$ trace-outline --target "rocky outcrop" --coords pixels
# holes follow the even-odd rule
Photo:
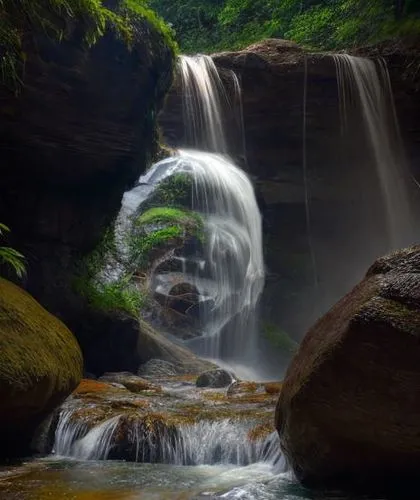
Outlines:
[[[145,21],[136,21],[133,43],[131,49],[112,28],[91,48],[82,41],[81,26],[75,25],[72,38],[56,43],[41,33],[25,41],[25,82],[20,96],[16,97],[0,87],[0,148],[2,159],[0,170],[2,181],[0,205],[0,220],[12,229],[11,245],[20,250],[28,259],[28,275],[24,285],[48,310],[63,319],[77,336],[84,351],[90,346],[93,336],[112,339],[113,322],[108,331],[103,314],[93,315],[84,302],[73,290],[73,283],[80,259],[94,249],[106,229],[118,213],[124,191],[133,185],[158,149],[155,118],[161,106],[172,77],[173,55],[158,32]],[[106,365],[103,370],[114,368]]]
[[[276,425],[279,432],[283,449],[297,477],[307,486],[374,489],[396,486],[399,492],[418,480],[420,453],[420,398],[418,392],[420,381],[420,338],[420,245],[379,259],[369,270],[364,280],[330,310],[307,334],[287,373],[276,410]]]
[[[238,109],[227,110],[225,118],[231,153],[254,180],[264,224],[264,244],[267,279],[262,304],[263,322],[275,324],[298,340],[311,324],[362,277],[364,271],[373,260],[388,250],[383,240],[382,207],[378,194],[378,178],[366,165],[370,156],[359,117],[351,137],[342,134],[336,72],[333,58],[328,54],[311,54],[291,42],[280,40],[266,40],[241,51],[215,54],[213,58],[229,93],[232,88],[231,70],[237,74],[242,86],[244,141],[240,140]],[[414,173],[419,173],[420,137],[417,117],[420,111],[420,95],[414,69],[418,67],[418,50],[396,47],[377,46],[358,53],[373,58],[384,56],[389,67],[402,134],[408,153],[408,159]],[[170,93],[160,120],[166,139],[172,147],[184,143],[179,85],[175,85]],[[315,269],[311,253],[315,254]]]
[[[83,363],[80,348],[72,333],[56,318],[39,305],[30,295],[12,283],[0,278],[0,458],[9,458],[29,451],[30,443],[35,430],[42,420],[67,397],[80,382]]]

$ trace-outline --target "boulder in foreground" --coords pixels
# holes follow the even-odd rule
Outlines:
[[[44,418],[66,398],[78,384],[82,376],[83,361],[79,346],[75,338],[63,323],[49,313],[27,293],[12,283],[0,278],[0,458],[9,458],[29,451],[29,444],[36,428]]]
[[[380,258],[369,270],[364,280],[322,317],[307,334],[287,373],[276,410],[276,426],[279,432],[283,450],[298,479],[309,487],[334,487],[370,490],[382,490],[396,486],[400,489],[416,482],[420,471],[420,245]]]

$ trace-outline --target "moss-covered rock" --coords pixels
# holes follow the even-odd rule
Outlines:
[[[72,334],[60,321],[45,310],[27,293],[12,283],[0,278],[0,458],[25,451],[34,430],[43,418],[66,398],[78,384],[82,375],[83,362],[79,346]]]

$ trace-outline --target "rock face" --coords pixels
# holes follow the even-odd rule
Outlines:
[[[50,311],[65,321],[79,339],[83,350],[89,347],[95,335],[102,338],[112,337],[113,331],[107,330],[103,316],[90,314],[83,300],[73,292],[74,276],[80,259],[94,249],[105,230],[118,213],[124,191],[132,186],[149,163],[158,149],[155,117],[171,82],[173,56],[158,33],[145,22],[139,21],[132,50],[110,30],[94,47],[88,48],[80,39],[80,27],[76,26],[73,38],[57,44],[41,34],[37,35],[33,44],[28,40],[22,49],[26,55],[25,85],[20,96],[16,97],[0,87],[0,140],[2,189],[0,203],[0,220],[12,229],[11,245],[21,251],[28,259],[28,277],[23,286]],[[104,365],[103,370],[114,369]]]
[[[341,128],[336,70],[333,58],[325,54],[309,54],[296,44],[280,40],[265,40],[242,51],[215,54],[213,58],[229,93],[232,88],[231,69],[236,73],[241,83],[245,140],[238,139],[238,115],[228,111],[225,117],[230,152],[254,180],[264,225],[264,247],[267,270],[266,288],[262,301],[263,321],[275,324],[298,340],[315,320],[362,278],[364,271],[375,258],[389,250],[383,239],[384,229],[381,222],[381,203],[374,194],[378,192],[378,179],[367,164],[368,152],[363,126],[357,126],[350,137],[342,134]],[[370,49],[359,54],[374,58],[384,56],[389,67],[402,134],[408,153],[408,159],[414,173],[419,173],[420,137],[416,121],[420,110],[419,81],[407,74],[410,68],[418,67],[413,50],[407,52],[404,47],[388,49],[384,46]],[[160,119],[166,140],[172,146],[184,145],[180,89],[177,83],[170,93]],[[316,270],[313,265],[311,251],[316,255]],[[344,270],[341,265],[344,260],[348,263]],[[310,217],[307,221],[307,207]]]
[[[276,426],[279,432],[283,449],[297,477],[306,485],[318,486],[378,488],[397,485],[400,489],[418,477],[420,453],[420,338],[420,245],[379,259],[369,270],[364,280],[320,319],[308,333],[290,367],[283,385],[276,413]]]
[[[28,451],[31,438],[36,428],[45,417],[67,397],[80,382],[83,364],[80,348],[72,333],[57,319],[40,306],[30,295],[12,283],[0,278],[0,458],[13,456]]]

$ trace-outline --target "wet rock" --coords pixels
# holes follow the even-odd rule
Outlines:
[[[152,359],[139,367],[138,374],[144,376],[151,378],[160,378],[173,376],[178,373],[176,366],[170,362],[158,359]]]
[[[146,363],[152,359],[157,359],[166,361],[175,366],[178,374],[198,374],[206,370],[214,368],[213,364],[200,358],[188,349],[172,342],[154,329],[145,322],[141,320],[139,326],[137,326],[139,333],[138,337],[137,352],[138,358],[140,362],[139,365]]]
[[[420,245],[380,259],[370,268],[364,280],[339,302],[309,330],[289,369],[282,388],[276,412],[276,426],[279,432],[283,449],[297,477],[306,485],[312,486],[371,489],[417,483],[420,455],[420,363]]]
[[[217,369],[215,370],[211,370],[203,373],[197,378],[196,385],[198,387],[205,388],[220,388],[227,387],[233,383],[236,379],[235,375],[231,372],[221,369]]]
[[[120,418],[112,439],[110,450],[107,459],[122,460],[137,462],[158,463],[168,463],[170,458],[168,451],[175,448],[175,444],[179,438],[179,434],[175,425],[168,423],[164,416],[160,415],[147,415],[125,414]]]
[[[122,386],[129,390],[130,392],[137,393],[148,390],[159,390],[160,388],[146,380],[129,372],[118,372],[114,373],[106,373],[98,379],[100,381],[117,384]]]
[[[81,352],[77,341],[67,327],[38,304],[29,294],[10,282],[0,278],[0,457],[9,457],[28,452],[31,440],[38,426],[71,392],[81,380],[83,362]]]

